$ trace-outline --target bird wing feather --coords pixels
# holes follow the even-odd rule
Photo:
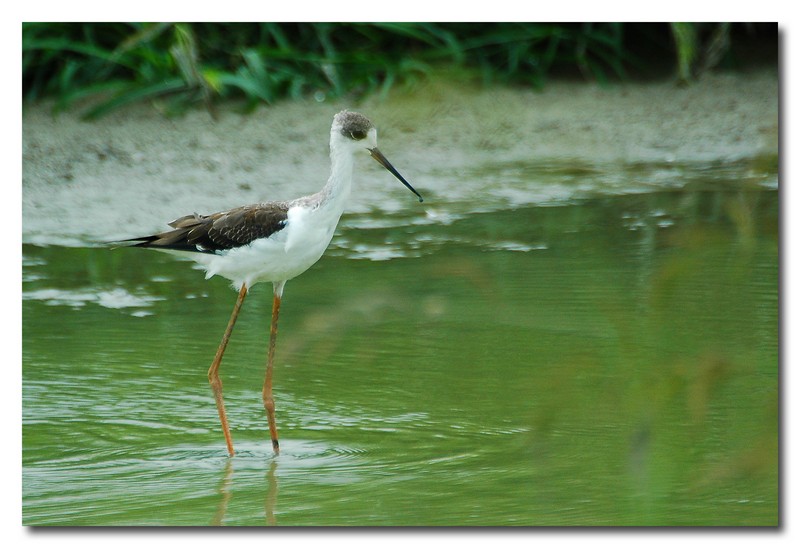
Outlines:
[[[206,215],[192,214],[181,217],[168,224],[175,230],[131,240],[137,242],[134,246],[172,249],[212,253],[244,246],[257,239],[266,238],[286,227],[289,205],[283,202],[268,202],[270,203],[244,206],[227,211]]]

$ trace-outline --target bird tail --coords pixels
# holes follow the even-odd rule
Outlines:
[[[116,249],[126,247],[148,247],[151,242],[157,237],[155,236],[148,236],[144,237],[141,237],[129,239],[106,241],[102,242],[102,245],[107,246],[111,249]]]
[[[158,234],[114,241],[106,242],[113,249],[123,247],[136,247],[162,249],[171,249],[185,251],[198,251],[196,246],[188,244],[186,240],[186,235],[189,229],[182,228]]]
[[[138,247],[162,249],[169,249],[195,252],[199,251],[196,245],[188,241],[188,234],[196,227],[206,221],[207,217],[196,214],[184,216],[169,223],[173,230],[151,235],[109,242],[106,243],[114,248],[123,247]]]

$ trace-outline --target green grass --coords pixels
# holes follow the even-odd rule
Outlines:
[[[28,101],[45,97],[56,98],[56,108],[66,108],[85,98],[94,98],[84,116],[95,117],[137,101],[155,101],[167,114],[179,112],[192,105],[203,104],[213,112],[215,101],[232,99],[243,100],[247,109],[286,98],[385,95],[395,86],[413,84],[443,69],[456,67],[476,81],[486,84],[522,85],[540,88],[555,74],[578,75],[601,82],[628,78],[631,71],[640,73],[654,53],[671,64],[677,59],[692,59],[698,42],[682,38],[696,36],[694,25],[638,25],[615,23],[556,24],[530,23],[295,23],[23,23],[23,95]]]

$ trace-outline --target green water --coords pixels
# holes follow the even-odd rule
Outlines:
[[[272,455],[261,399],[271,294],[269,286],[257,286],[247,298],[221,370],[237,456],[228,459],[206,373],[236,297],[223,279],[206,280],[190,263],[154,251],[23,245],[23,522],[28,525],[770,525],[778,524],[778,193],[771,185],[741,184],[740,169],[697,170],[690,184],[646,192],[605,194],[483,211],[478,207],[422,223],[413,207],[393,215],[346,215],[330,250],[315,267],[285,286],[274,387],[282,453]]]

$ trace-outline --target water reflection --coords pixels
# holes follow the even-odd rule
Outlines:
[[[266,474],[266,483],[265,510],[265,514],[267,525],[273,526],[276,525],[275,511],[277,506],[278,490],[278,484],[276,475],[277,461],[273,460],[270,464],[269,469]]]
[[[206,377],[207,361],[230,314],[231,290],[172,257],[101,249],[23,246],[23,516],[30,525],[264,525],[671,525],[763,525],[777,522],[778,324],[778,193],[698,176],[693,187],[486,212],[452,209],[450,223],[413,223],[396,216],[380,224],[372,215],[355,216],[359,228],[342,227],[337,247],[306,275],[291,283],[276,364],[275,389],[283,444],[281,457],[272,459],[260,397],[263,343],[271,306],[269,291],[254,289],[229,347],[223,374],[237,456],[228,460]],[[370,252],[386,245],[395,253],[391,261]]]
[[[219,495],[219,502],[215,513],[211,521],[210,525],[215,526],[220,526],[224,525],[229,503],[231,499],[232,495],[234,468],[234,459],[230,458],[226,461],[224,468],[218,491]],[[277,461],[273,459],[270,463],[265,475],[264,503],[265,517],[266,525],[273,526],[277,524],[275,516],[275,511],[277,506],[278,488],[278,483],[276,475],[277,466]]]
[[[232,459],[228,459],[225,464],[223,475],[218,491],[220,497],[218,506],[210,525],[219,526],[224,525],[224,519],[226,515],[229,502],[231,497],[231,493],[233,470],[233,464]]]

